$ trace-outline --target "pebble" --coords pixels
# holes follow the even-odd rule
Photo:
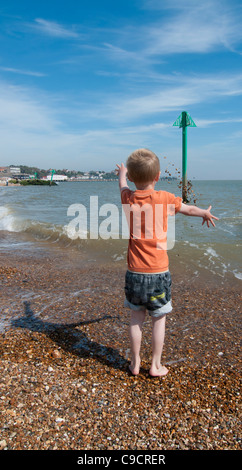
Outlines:
[[[53,350],[51,354],[53,358],[57,358],[58,359],[62,357],[61,352],[58,350]]]
[[[7,447],[7,443],[6,440],[1,440],[0,443],[0,450],[2,450]]]

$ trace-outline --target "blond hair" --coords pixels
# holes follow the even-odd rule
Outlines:
[[[135,183],[141,183],[145,184],[146,183],[153,182],[160,170],[160,163],[158,158],[151,150],[141,148],[134,151],[128,158],[126,164],[128,173],[128,177]]]

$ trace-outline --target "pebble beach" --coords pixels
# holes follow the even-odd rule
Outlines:
[[[240,316],[241,294],[239,281],[230,285],[216,283],[208,284],[200,279],[188,279],[184,284],[184,275],[173,270],[173,310],[167,318],[163,362],[169,369],[168,375],[161,378],[149,377],[151,325],[149,317],[145,322],[141,355],[142,367],[139,376],[129,374],[129,311],[123,307],[123,286],[126,265],[98,265],[80,261],[74,256],[60,255],[52,250],[38,253],[13,254],[5,253],[1,255],[0,273],[1,291],[1,332],[0,336],[1,370],[1,387],[0,400],[1,426],[0,449],[5,450],[134,450],[152,451],[171,450],[241,450],[240,405]]]

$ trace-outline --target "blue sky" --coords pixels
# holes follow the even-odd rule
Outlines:
[[[188,129],[188,178],[207,179],[242,179],[242,5],[240,0],[116,0],[82,0],[56,1],[2,0],[0,6],[0,123],[1,154],[0,165],[25,164],[42,168],[65,168],[81,170],[102,169],[108,171],[115,168],[116,162],[124,161],[133,150],[139,147],[151,148],[160,158],[163,171],[169,161],[176,167],[181,168],[181,129],[171,126],[184,109],[191,115],[198,127]]]

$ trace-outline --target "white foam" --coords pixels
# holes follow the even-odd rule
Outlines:
[[[190,247],[199,249],[199,245],[191,242],[187,240],[186,241],[185,239],[183,243],[190,246]]]
[[[210,255],[214,257],[219,258],[219,256],[213,248],[210,247],[206,249],[205,255]]]
[[[241,280],[242,280],[242,273],[235,271],[233,271],[234,276],[238,279]]]
[[[8,208],[4,206],[0,206],[0,230],[8,231],[13,232],[17,231],[15,225],[15,219]]]

